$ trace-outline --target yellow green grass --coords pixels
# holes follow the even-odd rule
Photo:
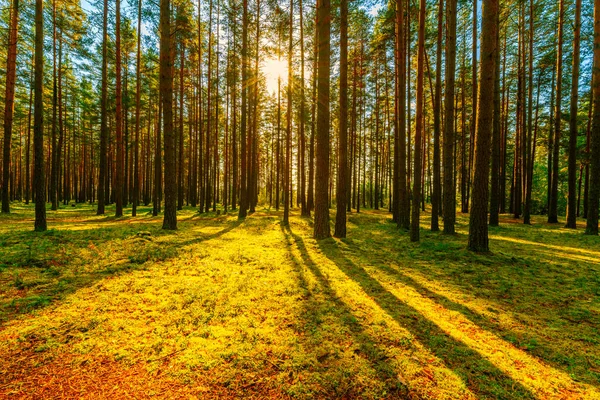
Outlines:
[[[35,397],[45,384],[52,393],[78,393],[84,397],[129,397],[126,390],[138,390],[137,398],[168,396],[282,398],[435,398],[545,399],[600,398],[600,239],[534,219],[534,226],[525,226],[507,218],[490,231],[492,255],[475,254],[466,250],[467,219],[459,216],[457,236],[428,232],[426,214],[423,219],[421,244],[410,243],[406,233],[398,230],[385,212],[367,211],[349,215],[348,239],[312,240],[311,221],[293,212],[289,227],[282,227],[280,213],[263,209],[239,223],[235,214],[200,215],[190,208],[180,212],[178,232],[161,231],[161,217],[151,217],[145,207],[137,218],[97,217],[90,206],[68,207],[48,214],[49,232],[32,233],[33,207],[13,205],[14,214],[0,217],[0,396]],[[97,370],[86,365],[111,365],[111,392],[93,393],[90,384],[82,382]],[[39,383],[58,365],[69,370],[60,379]]]

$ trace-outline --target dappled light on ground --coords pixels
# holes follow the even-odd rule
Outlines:
[[[597,238],[581,238],[543,227],[506,224],[491,230],[492,255],[466,252],[464,235],[449,236],[424,231],[421,245],[410,244],[406,233],[398,231],[385,213],[372,211],[349,215],[349,239],[313,241],[311,222],[293,213],[289,228],[280,225],[280,214],[264,209],[239,222],[236,215],[198,215],[191,208],[181,212],[178,232],[162,232],[160,217],[152,218],[143,207],[138,218],[96,217],[88,206],[48,213],[51,230],[42,234],[31,233],[31,208],[18,209],[19,216],[4,217],[0,226],[0,397],[41,398],[54,396],[99,398],[164,397],[236,398],[242,396],[260,398],[534,398],[545,399],[600,398],[600,318]],[[540,241],[538,229],[548,230]],[[459,217],[459,233],[466,221]]]

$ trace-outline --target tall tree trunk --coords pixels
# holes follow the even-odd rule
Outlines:
[[[277,88],[277,132],[276,139],[277,137],[276,150],[276,194],[275,207],[277,211],[279,210],[280,196],[281,170],[281,101],[281,77],[282,76],[278,75]],[[277,51],[278,55],[278,62],[281,62],[281,43],[282,31],[281,33],[282,24],[280,20],[278,28],[278,47]]]
[[[254,214],[258,196],[258,170],[259,166],[258,153],[258,126],[259,92],[258,85],[259,67],[260,45],[260,0],[256,1],[256,23],[255,46],[255,59],[253,84],[253,118],[252,127],[249,134],[248,144],[249,158],[248,166],[249,170],[248,181],[248,189],[249,211]]]
[[[247,127],[247,92],[248,74],[247,70],[248,28],[248,0],[243,0],[242,45],[241,55],[242,69],[242,74],[241,127],[240,148],[241,170],[240,193],[240,206],[238,218],[242,219],[246,217],[248,204],[247,193],[247,151],[246,147]]]
[[[35,65],[34,88],[34,176],[35,198],[35,218],[34,227],[35,231],[47,231],[46,214],[46,195],[44,169],[44,146],[43,141],[44,137],[43,120],[43,73],[44,59],[43,55],[44,47],[43,16],[43,0],[36,0],[35,13]]]
[[[473,183],[472,201],[470,213],[469,234],[469,249],[473,251],[485,252],[489,251],[488,236],[488,223],[487,219],[488,209],[489,180],[490,140],[492,135],[495,69],[497,46],[497,27],[496,16],[498,12],[498,0],[482,0],[482,24],[481,47],[481,71],[479,93],[476,130],[475,167]]]
[[[415,132],[414,169],[412,199],[412,214],[410,232],[410,239],[413,243],[419,241],[420,235],[420,198],[421,194],[422,154],[421,144],[423,133],[423,127],[424,117],[423,113],[424,87],[424,73],[425,67],[424,62],[425,26],[426,4],[426,0],[420,0],[419,15],[417,55],[416,111]]]
[[[105,184],[107,173],[107,147],[108,143],[107,110],[107,84],[108,56],[107,52],[108,40],[107,24],[108,12],[108,0],[104,0],[103,17],[103,31],[102,54],[102,72],[101,95],[101,116],[100,139],[99,165],[98,194],[98,200],[97,215],[104,215],[105,211]]]
[[[534,29],[534,1],[530,0],[529,6],[530,10],[529,21],[529,36],[528,41],[529,45],[528,64],[529,73],[528,78],[528,98],[527,129],[526,158],[525,163],[526,167],[524,176],[525,182],[525,195],[523,215],[524,219],[524,224],[531,224],[531,193],[534,164],[535,159],[533,156],[532,146],[534,146],[533,133],[533,61],[534,55],[533,51]]]
[[[232,173],[231,209],[235,211],[237,207],[238,179],[238,154],[237,145],[238,141],[237,134],[237,79],[238,75],[237,68],[237,56],[234,56],[233,63],[232,96],[232,111],[233,115],[232,122],[232,163],[233,175]],[[233,25],[233,47],[237,52],[237,17]]]
[[[13,0],[13,5],[11,11],[7,64],[6,81],[4,105],[4,137],[3,160],[2,207],[2,213],[10,213],[9,180],[10,182],[10,164],[11,142],[13,122],[16,75],[17,41],[18,37],[18,26],[19,0]]]
[[[31,169],[30,165],[31,145],[31,130],[32,126],[31,122],[32,118],[33,102],[33,75],[30,78],[30,87],[29,100],[28,113],[27,132],[26,153],[25,157],[26,159],[26,185],[25,200],[25,204],[29,204],[30,197],[32,193],[31,186]],[[34,61],[33,58],[31,64],[33,73]]]
[[[116,209],[115,216],[119,217],[123,215],[123,180],[124,176],[123,163],[123,134],[122,130],[123,126],[122,97],[121,74],[121,50],[120,27],[121,23],[120,6],[120,0],[116,0],[116,25],[115,29],[116,53],[115,73],[116,77],[116,144],[116,180],[115,197]]]
[[[593,89],[593,122],[591,134],[590,152],[590,180],[588,196],[588,209],[586,225],[586,234],[591,235],[598,235],[598,224],[600,193],[600,0],[594,0],[594,38],[592,91]]]
[[[164,185],[165,189],[165,205],[163,225],[163,229],[172,230],[177,229],[177,219],[176,215],[177,197],[177,181],[172,178],[176,175],[175,152],[175,133],[173,127],[173,69],[171,27],[171,0],[160,0],[160,85],[161,99],[163,106],[164,155],[164,171],[167,178]]]
[[[16,72],[17,45],[18,33],[19,0],[14,0],[10,14],[10,26],[7,63],[6,81],[4,105],[4,137],[3,160],[2,207],[2,213],[10,213],[9,180],[10,182],[10,164],[12,129],[13,125]]]
[[[501,124],[501,117],[500,74],[500,10],[496,15],[496,28],[497,32],[496,41],[495,64],[494,82],[493,127],[492,137],[491,170],[490,199],[490,205],[489,226],[498,226],[499,221],[500,187],[501,151],[501,139],[502,135]]]
[[[576,192],[577,154],[577,137],[578,131],[577,122],[579,78],[580,50],[581,12],[581,0],[576,0],[575,18],[574,25],[572,79],[569,130],[568,176],[568,198],[566,228],[576,228],[576,222],[577,196]]]
[[[585,164],[585,181],[583,199],[583,218],[587,218],[588,209],[589,179],[590,164],[591,160],[590,157],[591,133],[592,121],[593,101],[593,78],[590,82],[590,100],[588,108],[588,118],[586,132],[586,147],[585,152],[587,156],[587,161]]]
[[[211,204],[212,186],[211,177],[211,150],[212,144],[211,140],[212,130],[212,88],[213,84],[212,71],[212,58],[213,36],[212,32],[213,20],[213,0],[209,0],[208,43],[207,70],[207,98],[206,121],[205,150],[205,158],[204,171],[205,173],[204,212],[208,214]]]
[[[456,19],[457,15],[456,4],[456,0],[447,0],[446,9],[446,57],[445,80],[445,119],[443,144],[444,148],[443,157],[443,169],[444,173],[443,190],[443,199],[444,233],[451,234],[455,234],[456,206],[456,188],[454,178],[454,148],[455,144],[454,131],[454,124],[455,112],[454,108],[455,86],[456,52]]]
[[[300,138],[300,192],[299,194],[301,206],[301,215],[307,217],[311,214],[307,206],[306,191],[306,148],[305,125],[305,73],[304,66],[305,62],[304,47],[304,36],[303,1],[299,0],[300,48],[301,67],[300,86],[300,128],[299,132]]]
[[[185,55],[185,43],[182,39],[181,43],[179,83],[179,136],[177,144],[179,157],[178,156],[177,181],[178,194],[177,205],[177,209],[182,211],[184,198],[184,185],[183,181],[184,173],[184,145],[183,141],[184,133],[184,113],[183,115],[184,107],[184,77]]]
[[[395,95],[395,120],[394,163],[394,200],[395,204],[394,208],[396,215],[397,224],[400,228],[409,229],[410,225],[410,213],[409,196],[407,182],[407,167],[406,122],[406,77],[407,73],[406,62],[406,46],[405,33],[406,31],[404,22],[405,14],[404,5],[404,0],[396,0],[395,19],[395,72],[396,76]]]
[[[561,122],[562,118],[561,111],[562,89],[562,69],[563,47],[564,0],[560,0],[559,5],[559,14],[557,40],[558,42],[557,48],[556,71],[556,100],[554,118],[554,137],[551,194],[549,204],[548,219],[548,223],[558,223],[558,197],[559,153],[561,133]]]
[[[288,71],[287,94],[287,104],[286,147],[285,170],[284,175],[284,207],[283,224],[288,226],[289,222],[290,195],[291,193],[291,177],[292,173],[291,168],[291,154],[292,118],[292,97],[293,75],[292,63],[293,49],[293,0],[290,0],[289,19],[289,33],[288,56]]]
[[[315,11],[315,25],[313,43],[313,58],[312,81],[312,91],[311,114],[311,129],[309,149],[309,158],[308,162],[309,166],[308,191],[307,196],[307,204],[308,214],[310,217],[310,213],[314,208],[315,161],[315,148],[316,124],[317,90],[318,53],[318,31],[316,28],[316,23],[318,15]]]
[[[338,150],[338,169],[336,191],[336,219],[334,236],[340,238],[346,237],[346,222],[347,168],[347,139],[348,99],[347,93],[348,89],[347,75],[348,63],[348,4],[347,0],[341,0],[340,5],[340,82],[339,123]]]
[[[314,238],[319,239],[330,237],[328,191],[329,175],[329,147],[330,99],[330,58],[331,54],[330,33],[331,27],[330,0],[318,0],[317,7],[317,21],[316,25],[318,42],[317,100],[316,155],[315,213],[314,218]]]
[[[439,221],[438,221],[440,209],[441,191],[440,149],[441,145],[441,93],[442,83],[441,79],[442,63],[442,48],[443,26],[443,19],[444,7],[443,0],[439,0],[438,13],[438,31],[436,53],[436,76],[434,102],[434,132],[433,155],[433,189],[431,199],[431,204],[432,208],[431,215],[431,231],[439,231]]]
[[[141,38],[142,0],[138,0],[138,13],[137,36],[136,83],[136,100],[135,123],[134,163],[133,201],[132,204],[132,216],[137,216],[137,207],[139,202],[140,184],[139,167],[140,169],[139,152],[140,128],[140,108],[141,86]]]
[[[472,64],[472,84],[471,88],[472,92],[472,108],[469,143],[469,166],[467,178],[466,196],[463,208],[463,212],[468,212],[470,199],[471,194],[470,194],[474,170],[473,166],[476,135],[477,106],[478,86],[478,59],[477,55],[478,31],[478,0],[473,0],[472,42],[472,56],[471,60]]]

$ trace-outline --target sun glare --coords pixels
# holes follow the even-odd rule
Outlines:
[[[266,80],[267,90],[271,93],[277,93],[278,83],[278,79],[281,78],[281,84],[284,85],[287,81],[288,70],[287,65],[287,61],[283,59],[279,60],[276,58],[272,58],[264,61],[262,66],[262,70],[265,76]]]

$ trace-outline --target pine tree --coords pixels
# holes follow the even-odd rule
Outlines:
[[[478,104],[476,130],[476,139],[472,202],[470,211],[469,232],[469,250],[483,252],[489,251],[488,234],[488,207],[489,179],[490,141],[492,135],[495,69],[497,45],[497,29],[496,16],[498,12],[498,0],[483,0],[482,5],[481,66],[480,84],[478,91]]]

